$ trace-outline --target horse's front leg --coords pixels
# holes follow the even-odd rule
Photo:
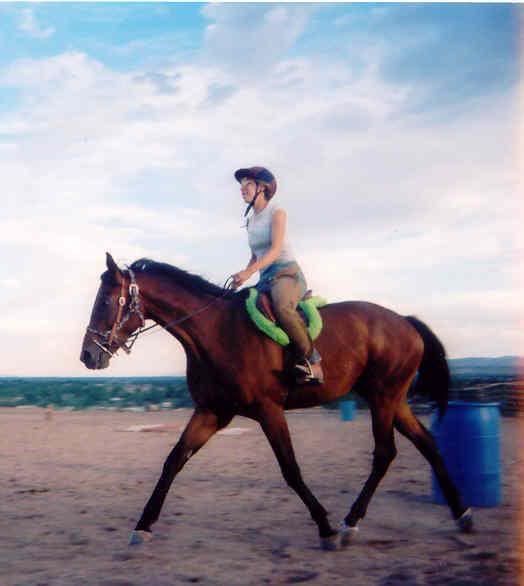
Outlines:
[[[187,425],[178,442],[165,461],[161,475],[136,527],[131,536],[130,544],[135,545],[151,539],[152,535],[151,526],[158,520],[162,506],[172,483],[176,475],[190,458],[220,429],[228,425],[232,418],[229,414],[220,416],[208,410],[196,409]]]
[[[276,456],[284,478],[289,486],[297,493],[307,507],[318,528],[321,545],[323,549],[335,549],[336,545],[338,532],[330,526],[327,516],[327,512],[306,485],[302,478],[301,472],[296,460],[288,427],[283,408],[268,400],[261,408],[257,418]]]

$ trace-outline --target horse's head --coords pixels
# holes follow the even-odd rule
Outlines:
[[[101,284],[94,303],[89,324],[83,341],[80,358],[87,368],[94,369],[102,369],[107,367],[111,358],[117,350],[121,348],[129,352],[126,342],[132,333],[144,324],[144,316],[142,312],[138,288],[131,270],[121,271],[110,254],[106,253],[107,271],[101,275]]]

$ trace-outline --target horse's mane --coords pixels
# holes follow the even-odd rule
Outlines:
[[[143,258],[133,262],[129,267],[136,272],[143,272],[149,274],[174,280],[189,291],[198,294],[205,294],[217,297],[233,298],[236,294],[233,290],[225,292],[223,288],[208,281],[202,277],[188,272],[179,268],[166,263],[158,262],[147,258]]]

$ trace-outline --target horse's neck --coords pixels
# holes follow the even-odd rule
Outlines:
[[[190,352],[196,356],[202,356],[206,351],[207,342],[210,338],[210,332],[217,331],[218,325],[221,318],[221,307],[223,307],[223,300],[208,294],[191,292],[176,284],[170,283],[166,286],[163,282],[162,287],[149,285],[143,293],[146,299],[145,317],[151,319],[171,333],[184,346],[186,353]]]

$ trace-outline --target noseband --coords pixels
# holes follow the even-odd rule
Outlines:
[[[121,341],[118,338],[118,332],[131,316],[134,312],[138,315],[141,321],[141,327],[144,328],[145,320],[141,305],[139,293],[140,293],[135,277],[134,272],[128,267],[127,272],[129,276],[129,285],[128,289],[129,295],[129,304],[127,310],[124,316],[124,309],[127,303],[125,293],[126,289],[124,277],[122,281],[120,295],[118,299],[118,309],[116,319],[111,329],[104,332],[99,331],[91,327],[87,327],[87,331],[100,337],[103,341],[102,343],[94,337],[91,338],[93,343],[106,353],[112,357],[117,353],[111,351],[111,345],[115,340],[118,344],[118,349],[122,348],[125,352],[129,354],[141,330],[140,328],[132,335],[133,339],[129,344],[125,344],[127,340]]]
[[[118,310],[116,319],[111,329],[104,332],[99,331],[91,327],[87,327],[87,331],[103,339],[103,343],[91,336],[92,342],[112,358],[121,347],[129,355],[135,342],[139,335],[155,328],[160,327],[167,330],[168,327],[180,324],[188,320],[206,310],[212,305],[216,303],[226,295],[230,289],[233,278],[231,275],[224,284],[222,295],[214,299],[202,307],[180,318],[171,321],[161,326],[157,323],[144,328],[145,318],[143,313],[139,295],[140,291],[135,278],[134,272],[129,267],[127,270],[130,282],[129,287],[129,293],[130,299],[127,313],[122,317],[123,312],[127,302],[125,295],[125,279],[122,280],[120,295],[118,301]],[[126,340],[122,342],[118,340],[117,333],[134,312],[140,317],[141,323],[140,328],[130,335],[132,339],[130,343],[126,344]],[[118,344],[117,351],[111,353],[110,346],[115,339]]]

